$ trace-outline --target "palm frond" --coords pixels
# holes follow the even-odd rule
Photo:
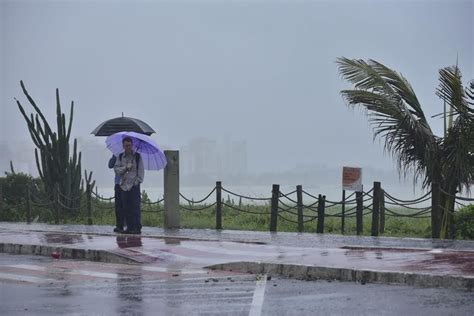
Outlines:
[[[449,67],[446,67],[439,70],[439,79],[440,83],[438,88],[436,94],[452,108],[455,112],[455,114],[462,115],[468,115],[473,112],[469,109],[468,96],[462,84],[462,74],[457,66],[453,66]]]
[[[466,88],[466,93],[468,101],[468,103],[470,106],[474,105],[474,80],[471,80],[469,87]]]
[[[339,58],[337,62],[341,76],[354,84],[355,89],[340,91],[343,97],[349,105],[354,106],[358,105],[366,109],[370,121],[374,127],[374,138],[379,137],[383,138],[385,142],[385,148],[395,159],[400,170],[406,175],[409,170],[414,169],[415,173],[415,179],[422,176],[424,186],[431,182],[433,162],[438,160],[434,157],[437,153],[438,143],[429,126],[416,95],[407,80],[400,74],[373,60],[366,61],[343,58]]]
[[[440,83],[436,93],[442,100],[449,104],[452,110],[455,115],[453,123],[447,132],[447,134],[442,143],[443,160],[442,163],[443,175],[450,183],[459,190],[464,190],[469,191],[470,186],[474,179],[474,112],[470,107],[470,100],[474,100],[474,94],[472,90],[474,87],[471,82],[471,87],[464,88],[462,82],[462,74],[457,66],[445,67],[439,71],[439,79]]]

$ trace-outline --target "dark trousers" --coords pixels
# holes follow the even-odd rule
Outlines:
[[[127,230],[132,231],[141,231],[141,210],[140,212],[141,205],[141,201],[140,184],[132,187],[130,191],[125,191],[121,190],[121,199],[127,225]]]
[[[115,209],[116,223],[116,227],[122,229],[124,228],[125,224],[125,215],[122,203],[121,195],[121,191],[122,191],[119,184],[115,184],[114,189]]]

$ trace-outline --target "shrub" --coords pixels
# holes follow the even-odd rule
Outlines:
[[[17,221],[24,220],[26,217],[27,186],[29,186],[33,194],[39,192],[42,188],[41,181],[23,173],[7,173],[5,177],[0,178],[0,184],[2,192],[2,210],[0,213],[0,221]]]
[[[458,236],[456,236],[460,239],[474,239],[474,203],[461,208],[455,215],[455,223]]]

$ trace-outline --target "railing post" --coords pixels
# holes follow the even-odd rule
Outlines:
[[[167,164],[164,170],[164,226],[166,229],[179,228],[180,226],[179,201],[179,151],[164,150],[164,152],[167,160]]]
[[[270,227],[270,231],[272,232],[276,232],[277,230],[278,209],[279,195],[280,192],[279,187],[281,187],[277,184],[273,184],[272,191],[271,208]]]
[[[357,235],[361,235],[363,231],[363,192],[356,192],[356,229]]]
[[[60,199],[59,186],[57,185],[55,185],[54,193],[55,207],[55,224],[59,224],[60,220]]]
[[[373,191],[373,196],[372,215],[372,219],[371,236],[378,236],[379,234],[379,227],[380,215],[379,217],[380,205],[381,183],[379,182],[374,182]]]
[[[383,234],[384,234],[385,224],[385,192],[382,188],[381,190],[380,201],[380,233]]]
[[[341,219],[341,234],[344,235],[345,231],[345,199],[346,201],[345,193],[346,193],[344,189],[342,191],[341,211],[342,216]]]
[[[431,215],[432,237],[433,238],[440,238],[441,223],[441,219],[440,196],[440,188],[439,183],[433,182],[432,185],[432,200]]]
[[[325,200],[326,196],[322,196],[320,193],[318,196],[318,214],[317,229],[317,233],[324,233],[324,225],[325,207]]]
[[[217,181],[216,184],[216,228],[217,230],[221,230],[222,228],[222,185],[221,181]]]
[[[88,183],[87,182],[86,189],[86,198],[87,216],[87,223],[88,225],[92,225],[93,224],[92,217],[92,192],[91,185]]]
[[[3,218],[3,184],[4,183],[0,182],[0,218]]]
[[[304,230],[303,210],[303,200],[302,185],[298,185],[296,186],[297,200],[298,228],[298,232],[303,232]]]
[[[26,200],[27,206],[27,211],[26,216],[27,224],[30,224],[31,222],[31,191],[30,184],[27,184],[27,202]]]

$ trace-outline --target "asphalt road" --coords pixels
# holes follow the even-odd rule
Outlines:
[[[0,315],[57,315],[62,314],[89,315],[247,315],[451,315],[471,315],[474,308],[474,293],[462,290],[417,288],[405,286],[366,284],[320,281],[303,281],[275,278],[269,280],[265,277],[227,272],[196,270],[173,271],[154,266],[109,264],[67,260],[58,260],[43,257],[0,254]]]

